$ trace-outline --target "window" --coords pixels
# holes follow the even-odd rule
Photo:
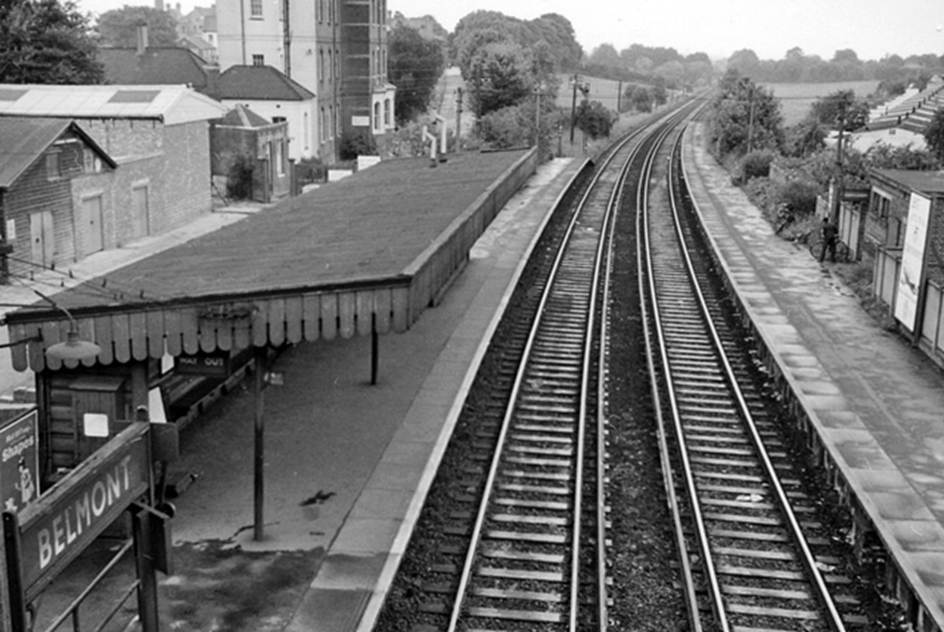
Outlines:
[[[310,137],[309,120],[309,116],[308,112],[303,112],[303,130],[304,146],[304,150],[308,150],[310,146]]]
[[[265,64],[264,59],[264,55],[260,54],[252,54],[252,66],[264,66]]]
[[[316,9],[317,15],[317,19],[318,23],[322,23],[324,19],[324,0],[318,0]]]
[[[380,103],[375,101],[374,106],[374,129],[379,130],[381,126],[381,116]]]
[[[61,176],[60,152],[54,150],[47,153],[45,157],[46,174],[47,180],[58,180]]]
[[[279,123],[287,121],[286,117],[280,116],[273,116],[272,118],[272,122],[275,123]]]
[[[318,79],[319,83],[323,83],[325,74],[325,57],[323,49],[319,49],[319,58]]]
[[[391,127],[391,101],[388,97],[384,102],[384,123],[386,127]]]
[[[319,140],[323,142],[325,139],[325,130],[326,132],[325,123],[325,111],[322,107],[320,111],[319,128]]]
[[[102,170],[102,164],[100,159],[93,150],[87,147],[83,149],[83,171],[86,173],[100,173]]]
[[[256,19],[260,19],[263,17],[262,8],[262,0],[250,0],[250,18]]]
[[[328,61],[327,63],[328,71],[333,76],[329,76],[329,80],[333,80],[334,79],[333,74],[333,66],[331,50],[329,48],[328,53]]]

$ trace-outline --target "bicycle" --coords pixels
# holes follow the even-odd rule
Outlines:
[[[818,261],[822,258],[823,239],[818,229],[807,233],[805,240],[810,254],[814,260]],[[835,258],[830,260],[831,262],[842,263],[846,263],[851,261],[851,255],[849,247],[841,240],[837,238],[835,249]]]

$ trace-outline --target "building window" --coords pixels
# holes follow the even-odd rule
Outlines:
[[[287,121],[286,117],[280,116],[273,116],[272,118],[272,122],[275,123],[279,123]]]
[[[334,76],[336,81],[340,79],[341,75],[340,68],[340,57],[339,50],[335,48],[335,53],[334,57],[335,63],[335,69]]]
[[[323,49],[319,49],[319,58],[318,79],[319,83],[323,83],[325,74],[325,57]]]
[[[374,129],[378,131],[381,127],[381,116],[380,103],[375,101],[374,106]]]
[[[384,123],[386,127],[391,127],[391,101],[388,97],[384,102]]]
[[[88,148],[83,149],[83,171],[86,173],[100,173],[102,170],[102,164],[100,159],[96,153]]]
[[[265,64],[264,59],[264,55],[260,54],[252,54],[252,66],[264,66]]]
[[[250,17],[254,19],[260,19],[263,17],[262,8],[262,0],[250,0]]]
[[[325,111],[323,107],[320,111],[319,128],[319,139],[322,143],[325,139],[325,131],[326,133],[325,124]]]
[[[330,74],[331,72],[331,76],[329,76],[329,80],[333,81],[334,77],[333,76],[333,67],[332,54],[330,48],[327,53],[328,57],[327,67]]]
[[[303,116],[303,128],[304,148],[306,151],[309,150],[310,144],[309,113],[304,111]]]
[[[317,22],[322,23],[324,19],[324,0],[318,0],[317,7]]]
[[[46,174],[47,180],[58,180],[61,176],[61,172],[60,153],[57,151],[51,151],[46,154],[45,158]]]

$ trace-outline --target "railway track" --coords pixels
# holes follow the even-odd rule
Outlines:
[[[745,347],[720,309],[722,298],[711,286],[709,264],[697,257],[696,228],[682,219],[685,200],[677,162],[678,139],[670,158],[668,150],[648,164],[645,180],[668,182],[659,195],[640,188],[638,200],[639,277],[653,390],[664,455],[663,463],[676,526],[692,630],[847,630],[865,622],[853,614],[859,603],[847,589],[851,580],[834,571],[839,562],[829,554],[829,539],[814,518],[814,502],[801,489],[799,472],[794,469],[766,407]]]

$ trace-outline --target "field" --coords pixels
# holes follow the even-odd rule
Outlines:
[[[878,85],[879,81],[853,81],[849,82],[819,83],[769,83],[761,85],[773,92],[774,96],[780,100],[782,113],[784,118],[784,125],[788,126],[796,124],[806,116],[812,103],[822,97],[840,90],[853,90],[857,98],[863,98],[874,92]]]

